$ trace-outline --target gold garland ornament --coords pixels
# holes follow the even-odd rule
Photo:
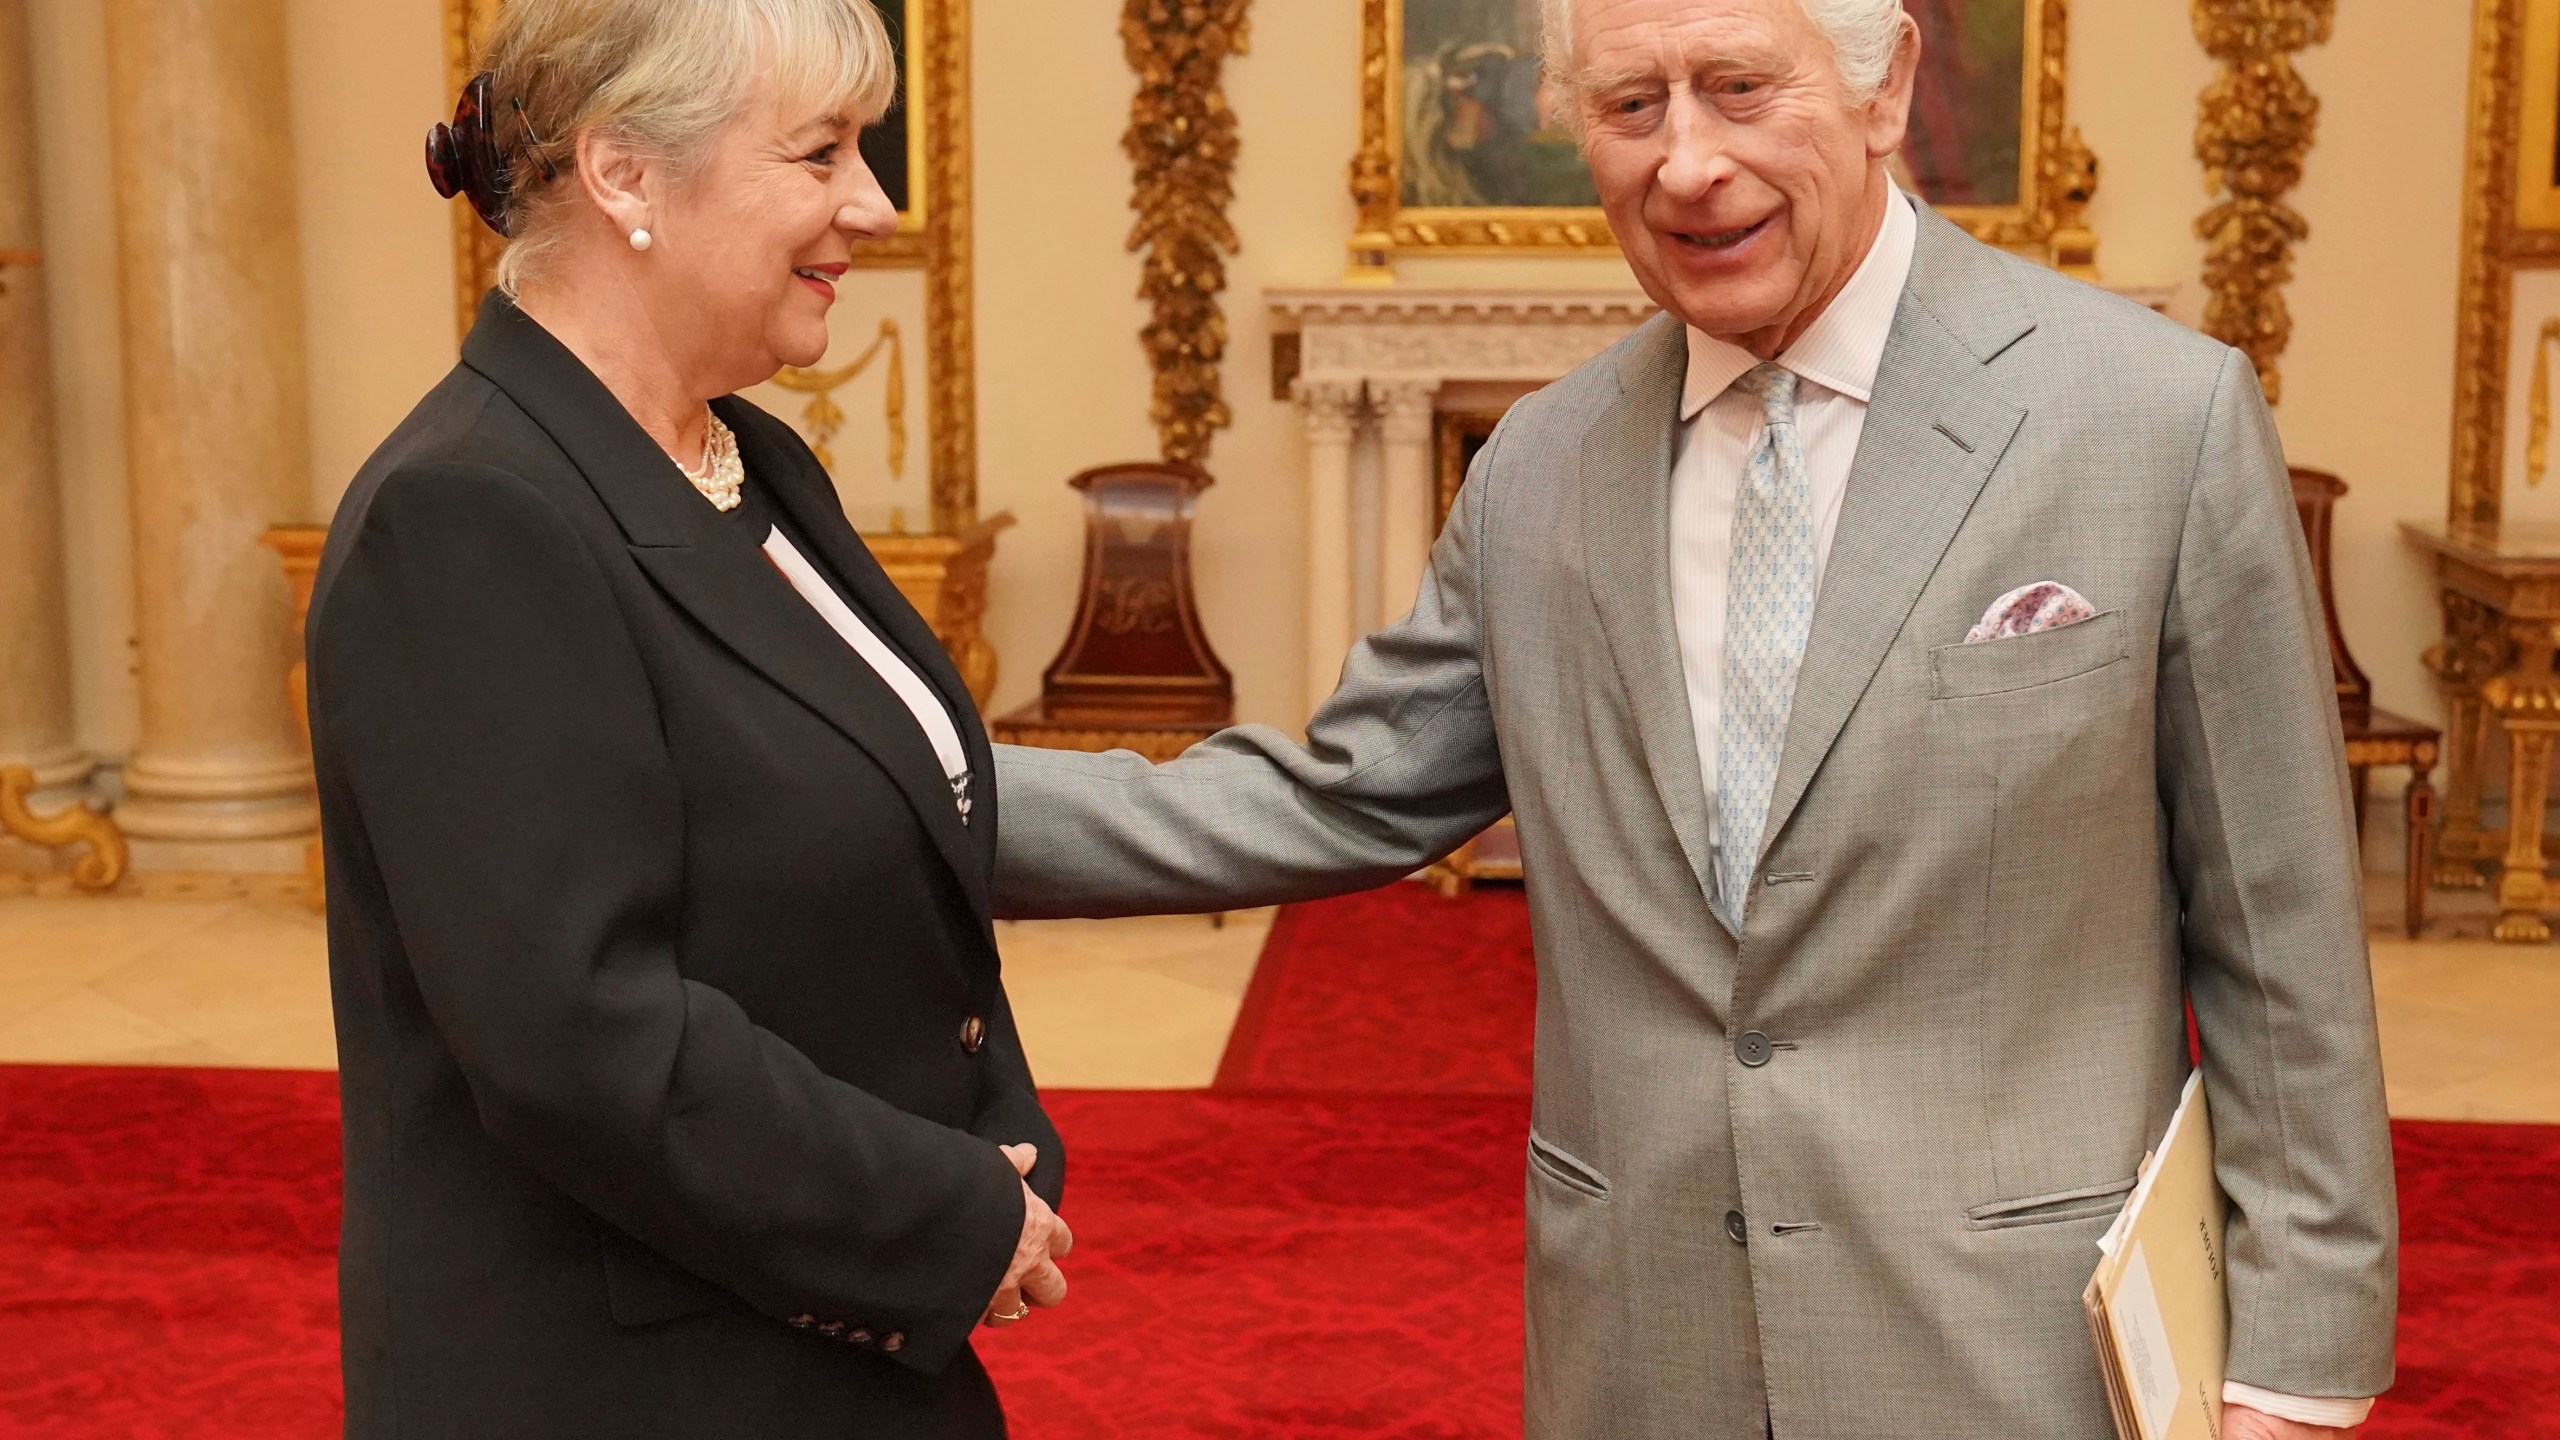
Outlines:
[[[1237,124],[1219,86],[1224,61],[1247,50],[1249,0],[1127,0],[1120,28],[1126,55],[1140,82],[1122,145],[1133,165],[1135,221],[1127,248],[1146,251],[1140,293],[1153,311],[1140,336],[1155,374],[1151,412],[1165,461],[1205,464],[1216,431],[1232,423],[1219,372],[1229,334],[1217,298],[1228,283],[1224,256],[1238,251],[1240,242],[1227,216],[1238,149]]]
[[[2555,342],[2560,342],[2560,317],[2544,320],[2536,340],[2529,395],[2529,422],[2526,452],[2526,478],[2529,486],[2539,486],[2548,471],[2551,408],[2550,353]]]
[[[126,839],[110,817],[92,806],[81,804],[47,817],[35,814],[26,803],[37,787],[32,769],[17,765],[0,767],[0,830],[41,847],[55,850],[84,845],[87,851],[74,862],[70,874],[76,888],[97,893],[114,888],[124,878],[130,861]]]
[[[2335,0],[2194,0],[2192,22],[2201,46],[2224,67],[2201,95],[2194,151],[2204,167],[2206,193],[2223,197],[2197,218],[2196,233],[2209,242],[2204,276],[2210,295],[2202,329],[2250,356],[2270,404],[2282,398],[2278,360],[2290,342],[2293,324],[2281,292],[2292,275],[2292,247],[2308,238],[2308,223],[2282,200],[2301,180],[2305,155],[2315,139],[2319,102],[2293,67],[2292,53],[2330,39]]]
[[[887,466],[892,478],[904,478],[908,440],[905,419],[906,390],[902,335],[895,318],[883,318],[873,343],[854,361],[833,369],[786,367],[773,377],[774,385],[813,397],[803,414],[812,452],[822,466],[832,474],[836,464],[829,444],[848,418],[832,398],[834,392],[863,373],[886,350],[884,421],[887,437]]]

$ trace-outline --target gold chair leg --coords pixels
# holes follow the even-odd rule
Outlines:
[[[2405,793],[2405,825],[2404,928],[2409,939],[2419,938],[2424,926],[2427,893],[2430,887],[2436,799],[2428,770],[2412,766],[2412,777]]]

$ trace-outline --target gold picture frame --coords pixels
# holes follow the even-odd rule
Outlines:
[[[1353,280],[1384,280],[1399,254],[1463,253],[1572,254],[1615,250],[1615,239],[1603,213],[1596,207],[1453,207],[1405,205],[1404,155],[1406,0],[1362,0],[1362,142],[1350,170],[1360,226],[1350,241]],[[2035,254],[2072,273],[2095,278],[2095,242],[2083,218],[2096,184],[2094,158],[2067,119],[2068,0],[2021,0],[2023,29],[2018,198],[2015,204],[1939,206],[1939,211],[1985,242]]]
[[[906,108],[909,199],[897,233],[861,248],[854,261],[863,268],[924,270],[926,302],[925,368],[928,397],[932,531],[950,537],[970,532],[978,524],[974,340],[970,86],[970,0],[891,0],[899,5],[906,60],[902,102]],[[458,331],[466,334],[493,279],[502,243],[459,197],[452,204]],[[444,0],[449,94],[459,94],[472,75],[496,24],[502,0]]]
[[[2495,529],[2502,515],[2515,276],[2521,271],[2560,268],[2560,0],[2475,0],[2457,328],[2456,381],[2447,517],[2454,525]]]

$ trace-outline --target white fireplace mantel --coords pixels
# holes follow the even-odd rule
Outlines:
[[[1305,700],[1309,712],[1334,688],[1344,656],[1360,634],[1402,614],[1419,590],[1436,524],[1433,444],[1435,407],[1454,385],[1536,386],[1551,382],[1605,350],[1656,311],[1652,301],[1637,290],[1340,288],[1273,288],[1264,292],[1274,336],[1296,337],[1296,373],[1290,389],[1300,407],[1308,444],[1308,509]],[[1374,446],[1381,460],[1375,507],[1354,506],[1355,456]],[[1355,556],[1367,560],[1369,574],[1355,575]],[[1365,508],[1375,511],[1371,524],[1354,519]]]

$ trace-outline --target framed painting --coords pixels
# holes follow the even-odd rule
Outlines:
[[[1384,268],[1398,253],[1440,251],[1566,252],[1614,248],[1614,241],[1560,106],[1566,101],[1542,80],[1539,0],[1363,0],[1363,144],[1352,171],[1362,224],[1352,243],[1355,270]],[[2078,217],[2094,187],[2094,162],[2065,125],[2066,0],[1903,0],[1924,38],[1910,137],[1895,162],[1897,180],[1991,244],[2050,251],[2059,262],[2086,267],[2093,257]]]
[[[876,295],[848,278],[837,320],[848,352],[806,372],[787,371],[775,382],[784,394],[757,397],[777,403],[793,392],[808,401],[810,437],[821,446],[850,421],[820,382],[833,375],[860,377],[865,365],[851,356],[881,337],[923,335],[923,384],[912,405],[901,395],[888,397],[878,436],[853,435],[837,449],[848,455],[877,451],[891,458],[887,471],[902,471],[904,415],[920,409],[929,438],[930,530],[955,535],[976,524],[973,280],[971,266],[971,139],[969,110],[970,0],[878,0],[897,48],[901,73],[899,104],[860,138],[859,147],[901,216],[897,233],[858,248],[854,263],[863,270],[916,272],[879,278]],[[458,326],[466,333],[493,279],[502,242],[457,198],[453,214]],[[458,94],[477,70],[505,0],[444,0],[449,93]],[[865,509],[863,495],[845,497],[858,514]],[[839,488],[859,485],[839,471]]]

